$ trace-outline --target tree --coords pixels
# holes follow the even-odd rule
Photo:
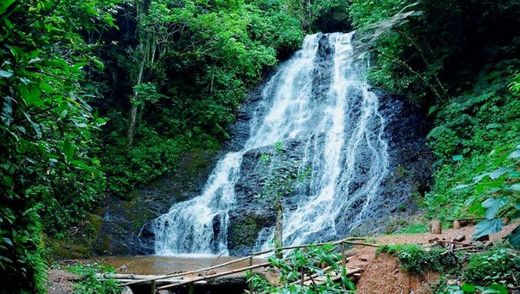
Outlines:
[[[9,0],[0,4],[0,82],[1,112],[0,135],[0,177],[2,181],[0,215],[0,267],[3,277],[11,282],[1,284],[2,292],[29,291],[43,291],[45,262],[42,258],[42,218],[47,231],[63,229],[83,212],[104,189],[104,178],[94,155],[97,129],[105,122],[93,113],[87,101],[91,98],[82,85],[85,67],[101,64],[90,52],[94,44],[89,44],[83,34],[96,30],[99,32],[114,26],[112,15],[117,8],[115,1],[82,2],[62,0],[38,0],[17,2]]]

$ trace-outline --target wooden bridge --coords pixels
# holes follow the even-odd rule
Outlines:
[[[195,270],[183,272],[173,272],[162,275],[145,275],[123,274],[107,274],[99,275],[100,278],[109,279],[115,279],[125,286],[145,285],[150,288],[150,293],[160,293],[168,289],[173,290],[179,287],[182,287],[207,284],[212,279],[227,277],[242,277],[248,271],[258,271],[271,267],[270,263],[265,261],[261,256],[274,252],[275,248],[251,254],[251,255],[240,258],[227,262]],[[338,241],[303,245],[291,246],[275,249],[282,252],[299,248],[305,248],[311,246],[332,245],[337,246],[339,245],[342,256],[340,263],[342,267],[347,267],[347,276],[354,277],[358,277],[362,269],[358,268],[350,268],[346,266],[348,259],[345,253],[346,244],[378,247],[378,245],[370,243],[362,242],[364,238],[349,237]],[[294,282],[306,285],[312,283],[319,284],[325,282],[326,277],[315,275],[302,275],[301,280]],[[336,272],[331,267],[327,267],[322,270],[329,275],[331,280],[335,281],[341,279],[341,273]],[[232,266],[239,267],[231,270],[220,271],[222,268]]]

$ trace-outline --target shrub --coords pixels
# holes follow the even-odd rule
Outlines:
[[[84,278],[82,280],[74,285],[74,294],[117,294],[121,293],[121,289],[118,284],[116,280],[112,279],[106,279],[102,280],[96,277],[96,273],[110,272],[114,272],[113,269],[99,264],[77,264],[70,267],[69,271],[82,276]]]
[[[464,278],[466,282],[473,283],[479,285],[487,285],[499,281],[504,284],[508,284],[516,286],[520,286],[520,255],[518,251],[505,248],[497,248],[487,252],[476,254],[471,256],[468,263],[463,272]]]
[[[437,271],[439,272],[449,270],[457,267],[457,262],[458,260],[456,256],[445,254],[446,251],[442,249],[434,248],[430,250],[425,250],[422,246],[414,244],[399,244],[397,245],[388,245],[378,248],[377,254],[386,253],[398,258],[402,268],[412,273],[421,274],[429,270]]]

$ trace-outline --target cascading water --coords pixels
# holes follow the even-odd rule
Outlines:
[[[356,58],[351,40],[353,34],[334,33],[329,35],[315,34],[306,37],[302,49],[290,60],[284,64],[265,86],[262,92],[262,107],[266,111],[254,113],[250,126],[250,136],[240,151],[227,153],[217,164],[207,182],[203,194],[188,201],[175,204],[169,212],[154,220],[155,248],[157,254],[227,254],[227,232],[229,221],[228,211],[235,205],[235,186],[240,177],[240,172],[243,156],[249,151],[289,140],[296,140],[305,146],[303,156],[299,162],[300,168],[310,168],[307,189],[295,191],[295,207],[284,209],[283,235],[285,245],[299,244],[319,239],[330,239],[338,236],[337,223],[352,207],[356,214],[348,220],[350,229],[361,222],[369,211],[369,206],[379,196],[378,191],[388,171],[388,146],[383,138],[385,121],[379,110],[378,97],[370,91],[363,77],[367,63],[361,58]],[[273,232],[273,228],[265,228],[258,234],[257,247],[267,247]]]

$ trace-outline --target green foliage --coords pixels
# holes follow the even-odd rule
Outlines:
[[[350,18],[348,13],[349,7],[349,1],[331,0],[310,1],[294,0],[286,0],[286,4],[290,13],[298,18],[303,29],[308,32],[314,32],[318,31],[329,32],[346,30],[350,31]]]
[[[479,286],[468,283],[465,283],[460,286],[458,285],[444,285],[438,290],[437,294],[471,294],[475,293],[492,294],[509,294],[507,288],[500,284],[494,283],[488,286]]]
[[[76,274],[80,275],[84,278],[78,282],[74,286],[74,294],[118,294],[122,292],[122,290],[118,282],[114,279],[99,279],[95,274],[109,274],[115,271],[111,268],[107,267],[100,264],[76,264],[68,268],[69,271]]]
[[[509,293],[508,288],[513,289],[519,286],[518,279],[520,271],[520,257],[517,251],[506,248],[497,247],[485,252],[470,255],[469,260],[464,266],[460,275],[453,277],[462,281],[460,285],[447,285],[445,280],[441,282],[440,288],[437,293],[455,294],[476,293],[490,293],[505,294]]]
[[[42,246],[41,233],[43,219],[43,229],[52,234],[65,230],[70,224],[78,221],[89,207],[104,192],[104,176],[100,169],[100,161],[96,159],[97,133],[104,120],[97,117],[87,102],[93,98],[82,85],[85,75],[84,69],[100,63],[91,53],[95,44],[88,41],[85,34],[103,31],[114,26],[112,15],[116,8],[115,1],[67,1],[33,0],[29,1],[2,1],[0,8],[0,98],[1,111],[0,136],[0,177],[1,181],[0,232],[0,267],[3,277],[11,282],[2,286],[2,291],[24,291],[43,292],[44,272],[45,268],[41,253]]]
[[[463,272],[465,282],[467,282],[479,285],[487,285],[499,281],[504,285],[517,286],[519,285],[520,269],[520,256],[518,251],[505,248],[497,248],[490,251],[472,255],[470,258],[468,263]]]
[[[505,29],[518,22],[519,11],[514,0],[498,3],[473,2],[464,4],[452,0],[415,2],[404,0],[366,1],[353,0],[350,11],[354,24],[361,32],[360,43],[373,52],[376,60],[375,65],[368,76],[372,82],[388,91],[404,95],[411,101],[430,108],[429,113],[435,120],[435,126],[428,135],[437,159],[434,185],[425,202],[430,217],[445,219],[486,215],[488,219],[478,226],[477,236],[501,229],[501,216],[514,217],[517,213],[515,208],[519,195],[515,188],[518,180],[518,159],[507,157],[516,151],[520,129],[519,117],[520,111],[518,78],[519,62],[515,54],[520,46],[514,32]],[[467,30],[475,27],[479,28],[477,32]]]
[[[217,149],[221,141],[229,138],[226,129],[234,120],[234,113],[249,89],[261,79],[266,69],[275,65],[279,56],[285,56],[299,46],[303,37],[299,21],[288,13],[283,1],[225,2],[153,0],[149,1],[135,1],[125,7],[129,14],[121,15],[117,20],[128,25],[121,28],[127,33],[121,34],[111,48],[102,50],[108,62],[115,66],[105,69],[104,75],[112,84],[105,87],[104,93],[111,102],[110,123],[105,130],[104,143],[110,147],[103,151],[103,164],[108,175],[110,192],[123,195],[136,186],[143,184],[175,168],[175,163],[181,154],[193,148]],[[128,149],[127,132],[130,121],[124,115],[129,101],[137,111],[137,126],[132,148]],[[122,95],[114,95],[113,88],[119,89]]]
[[[518,211],[515,206],[520,200],[519,192],[515,188],[519,179],[518,168],[520,162],[518,156],[518,134],[520,130],[519,115],[520,111],[519,94],[509,91],[507,81],[511,74],[510,70],[498,70],[482,75],[474,90],[463,96],[456,98],[441,110],[436,110],[437,125],[444,130],[431,136],[432,146],[439,159],[434,186],[426,201],[430,215],[443,219],[472,216],[486,216],[487,220],[479,225],[477,235],[486,234],[501,227],[500,217],[515,217]],[[455,155],[460,155],[459,160],[452,160]],[[477,98],[469,93],[479,93]]]
[[[396,234],[413,234],[426,233],[428,232],[428,228],[426,223],[420,222],[416,222],[418,223],[413,223],[409,224],[404,227],[401,228],[396,231]]]
[[[368,1],[353,0],[349,10],[353,23],[361,34],[360,43],[375,53],[375,65],[369,74],[373,84],[393,93],[401,94],[418,104],[430,106],[436,103],[450,100],[451,96],[456,96],[468,88],[478,73],[488,64],[493,64],[517,56],[519,41],[514,31],[509,29],[519,24],[519,11],[516,1],[485,2],[475,1],[468,3],[461,3],[454,0],[431,1],[394,0]]]
[[[398,258],[402,268],[412,273],[421,274],[429,270],[441,272],[450,270],[456,268],[458,264],[458,258],[452,255],[445,254],[445,250],[437,248],[433,248],[430,250],[425,250],[422,246],[414,244],[400,244],[396,245],[386,245],[378,248],[377,253],[386,253],[394,256]]]
[[[270,154],[263,153],[260,157],[260,161],[270,170],[261,178],[262,186],[262,190],[259,196],[271,199],[275,202],[280,201],[282,197],[290,195],[295,189],[298,183],[302,182],[304,178],[301,177],[306,177],[305,171],[300,171],[296,162],[289,161],[284,158],[285,149],[284,148],[283,142],[276,142],[274,145],[274,152]]]
[[[322,246],[311,246],[304,249],[297,249],[286,258],[269,257],[269,263],[280,271],[280,277],[277,285],[272,285],[263,277],[258,274],[247,273],[249,286],[254,291],[260,293],[355,293],[355,285],[348,279],[346,269],[340,265],[341,255],[335,253],[335,248],[331,245],[324,245]],[[302,285],[301,281],[303,277],[307,277],[315,274],[319,277],[325,277],[325,283],[318,285],[314,283],[307,285]],[[341,275],[341,281],[337,283],[330,279],[336,274]],[[324,265],[331,268],[328,270],[324,270]]]

